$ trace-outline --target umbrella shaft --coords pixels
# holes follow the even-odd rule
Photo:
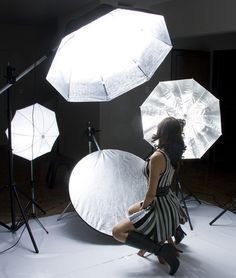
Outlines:
[[[31,160],[31,190],[32,206],[32,213],[35,214],[35,207],[34,203],[35,199],[35,188],[34,175],[33,164],[33,160]]]

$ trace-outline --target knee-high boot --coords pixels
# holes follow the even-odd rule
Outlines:
[[[159,256],[163,257],[165,261],[169,264],[170,268],[170,272],[169,273],[170,275],[174,275],[178,269],[179,265],[179,261],[176,256],[176,249],[172,244],[168,243],[161,245],[162,244],[157,244],[152,240],[148,238],[144,235],[135,231],[130,231],[126,240],[125,244],[136,248],[141,249],[154,254],[157,256]]]
[[[180,225],[179,225],[176,230],[174,236],[175,240],[175,244],[178,245],[184,238],[187,234],[183,231]]]

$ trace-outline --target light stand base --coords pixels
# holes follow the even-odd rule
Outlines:
[[[30,198],[26,196],[30,200],[26,206],[25,209],[25,213],[31,216],[30,217],[30,218],[36,221],[43,229],[48,235],[49,232],[47,230],[40,221],[37,216],[36,212],[36,208],[41,211],[45,216],[46,212],[46,211],[43,210],[34,199],[34,197],[30,199]],[[32,207],[32,211],[31,213],[29,212]]]
[[[195,196],[197,195],[195,195],[191,192],[190,192],[183,198],[186,200],[191,198],[191,197],[195,199],[195,201],[197,201],[200,205],[201,203],[201,201]]]
[[[179,192],[181,196],[181,201],[183,204],[183,206],[185,210],[189,223],[191,231],[192,229],[193,231],[193,228],[190,217],[186,203],[185,198],[183,194],[181,183],[179,178],[177,175],[176,180],[176,196],[178,197]]]
[[[43,225],[38,218],[36,214],[36,208],[40,210],[43,214],[46,214],[46,211],[43,210],[35,200],[35,188],[34,171],[33,160],[31,160],[31,198],[27,206],[27,208],[32,208],[31,218],[35,220],[43,229],[48,235],[48,232],[44,226]]]
[[[13,181],[9,186],[9,189],[11,197],[11,216],[12,220],[11,225],[8,225],[2,222],[0,222],[0,225],[4,227],[10,231],[14,233],[22,226],[25,224],[27,229],[33,245],[36,253],[39,253],[39,250],[36,243],[34,238],[30,227],[24,210],[21,204],[16,185]],[[21,219],[18,221],[16,221],[15,214],[15,202],[16,202],[20,211],[21,215]],[[19,191],[20,193],[22,192],[20,191]]]
[[[63,218],[65,213],[66,213],[70,206],[72,206],[72,202],[69,202],[67,206],[65,208],[57,219],[57,221],[59,221]]]
[[[234,208],[235,211],[236,201],[236,199],[232,199],[234,200],[231,200],[227,203],[226,203],[224,207],[227,206],[227,208],[226,208],[212,220],[209,224],[210,225],[211,225],[217,220],[225,213],[228,211],[232,211],[230,210]]]
[[[0,220],[0,225],[4,227],[9,230],[11,230],[11,227],[1,221]]]
[[[36,221],[47,234],[49,233],[47,229],[46,229],[38,218],[36,214],[34,213],[32,213],[31,216],[32,219]]]
[[[25,218],[27,214],[28,216],[29,217],[27,218],[36,220],[37,223],[44,229],[46,233],[49,233],[40,221],[37,216],[35,210],[35,208],[39,209],[45,216],[46,212],[47,211],[44,211],[34,199],[29,197],[29,196],[22,191],[23,190],[18,189],[19,193],[20,193],[29,201],[23,211],[24,211]],[[14,230],[16,231],[17,230],[23,225],[24,225],[24,221],[23,214],[20,219],[19,219],[17,224]],[[31,213],[29,213],[29,212],[32,207],[33,212]],[[15,186],[16,188],[16,185]]]

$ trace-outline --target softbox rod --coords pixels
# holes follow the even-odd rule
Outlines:
[[[15,78],[15,82],[14,83],[18,81],[27,74],[39,65],[44,61],[51,56],[53,52],[57,50],[57,47],[55,48],[54,49],[50,51],[48,55],[45,55],[43,56],[27,68]],[[0,88],[0,95],[14,84],[12,84],[8,83],[10,84],[6,84],[1,90]]]

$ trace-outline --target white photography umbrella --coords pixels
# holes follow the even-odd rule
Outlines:
[[[124,9],[116,9],[84,26],[63,38],[59,46],[46,78],[51,84],[67,101],[74,102],[108,101],[123,94],[150,79],[171,49],[172,47],[166,25],[163,16],[149,13]]]
[[[26,212],[30,207],[30,203],[32,206],[32,210],[31,217],[33,217],[48,234],[48,232],[39,220],[36,215],[35,206],[45,214],[46,213],[38,204],[35,199],[35,186],[33,164],[33,160],[38,157],[48,152],[50,152],[53,145],[59,134],[55,113],[49,109],[37,103],[22,109],[17,110],[11,122],[11,139],[10,137],[12,148],[12,153],[16,155],[24,158],[30,161],[31,167],[31,192],[32,196],[28,204],[25,209]],[[9,129],[7,129],[5,134],[9,135]]]
[[[187,148],[184,154],[184,159],[188,159],[201,158],[204,154],[214,143],[218,139],[222,133],[221,128],[221,121],[219,100],[197,82],[193,79],[185,79],[179,80],[161,82],[157,85],[149,96],[140,107],[141,111],[142,122],[144,138],[146,140],[152,145],[152,136],[157,130],[157,126],[160,121],[166,117],[171,116],[185,120],[186,124],[184,128],[184,138]]]
[[[53,145],[59,134],[55,113],[51,110],[37,103],[22,109],[17,110],[12,120],[11,125],[11,133],[13,154],[17,155],[31,161],[32,160],[48,152],[50,152]],[[8,128],[5,133],[8,135]]]

